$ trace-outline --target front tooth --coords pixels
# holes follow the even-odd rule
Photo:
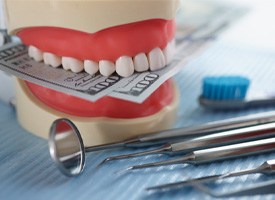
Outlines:
[[[71,71],[75,73],[79,73],[79,72],[83,71],[84,67],[84,63],[81,61],[77,59],[69,57],[62,57],[62,64],[64,69],[71,69]]]
[[[172,60],[175,53],[175,44],[174,39],[172,42],[168,43],[167,47],[163,50],[163,52],[166,62],[166,64],[169,64]]]
[[[117,74],[123,77],[127,77],[131,76],[134,72],[134,64],[132,58],[128,56],[123,56],[119,58],[116,62],[116,70]]]
[[[99,62],[99,69],[100,73],[104,76],[109,76],[115,72],[116,68],[115,69],[115,64],[112,62],[104,60],[103,60]]]
[[[62,64],[62,60],[61,57],[58,56],[54,54],[50,53],[43,53],[43,55],[44,63],[51,66],[56,68],[60,66]]]
[[[37,48],[33,46],[30,46],[28,50],[28,52],[29,56],[35,60],[35,61],[39,62],[43,61],[43,52]]]
[[[134,58],[134,63],[135,71],[139,72],[143,72],[148,70],[149,68],[149,64],[148,59],[145,53],[141,53],[137,55]]]
[[[161,49],[160,48],[156,48],[152,50],[148,55],[148,57],[150,68],[153,71],[158,70],[162,68],[166,65],[165,60],[165,58]]]
[[[96,62],[89,60],[85,60],[84,63],[84,67],[85,71],[91,75],[93,75],[97,73],[99,69],[99,64]]]

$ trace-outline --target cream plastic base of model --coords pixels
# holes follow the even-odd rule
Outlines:
[[[5,0],[9,33],[14,33],[24,27],[45,26],[59,27],[72,29],[90,33],[94,33],[104,29],[120,25],[151,19],[165,19],[170,20],[174,18],[179,7],[179,0],[101,0]]]
[[[179,97],[178,90],[174,86],[175,94],[175,98],[172,104],[164,108],[156,114],[152,116],[133,119],[118,119],[102,117],[96,118],[87,118],[77,117],[62,113],[52,109],[41,102],[31,93],[23,81],[16,79],[16,98],[17,116],[21,126],[34,135],[44,138],[48,138],[49,130],[53,121],[59,118],[67,118],[73,121],[78,128],[82,136],[85,146],[90,146],[103,144],[123,140],[142,134],[167,129],[171,127],[175,121],[177,116],[177,109],[179,102]]]

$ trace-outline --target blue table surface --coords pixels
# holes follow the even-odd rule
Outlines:
[[[85,171],[82,175],[75,178],[67,178],[58,171],[50,158],[47,141],[36,137],[23,130],[17,122],[15,112],[8,106],[0,102],[0,199],[59,199],[94,199],[118,199],[122,200],[137,199],[211,199],[213,198],[192,188],[187,188],[166,193],[148,193],[144,189],[149,186],[183,180],[188,178],[253,168],[259,165],[264,161],[275,157],[275,153],[265,154],[195,166],[189,165],[175,165],[137,171],[121,175],[114,173],[117,171],[133,164],[139,164],[162,160],[168,158],[164,156],[148,156],[141,158],[112,162],[98,169],[96,167],[104,158],[124,153],[135,152],[139,150],[128,149],[116,150],[88,154]],[[275,110],[275,106],[257,108],[239,111],[221,111],[217,112],[205,110],[197,104],[197,99],[201,91],[201,81],[204,76],[211,75],[237,74],[249,77],[252,81],[250,91],[259,90],[275,91],[274,83],[275,79],[275,52],[259,50],[247,47],[217,42],[201,55],[182,68],[181,72],[175,76],[181,95],[181,102],[176,127],[189,126],[207,122],[271,110]],[[245,187],[255,183],[274,179],[274,176],[266,176],[258,174],[227,179],[208,186],[214,191],[224,192]],[[263,196],[243,197],[243,199],[275,199],[274,195],[265,195]]]

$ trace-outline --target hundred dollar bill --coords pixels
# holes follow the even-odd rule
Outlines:
[[[112,93],[108,95],[117,98],[126,100],[137,103],[141,103],[147,99],[160,85],[180,71],[185,64],[190,60],[191,56],[195,56],[195,54],[201,51],[209,43],[205,42],[201,42],[183,43],[178,47],[177,52],[172,62],[166,67],[161,70],[155,71],[150,71],[141,73],[137,73],[130,77],[123,80],[124,84],[119,88],[112,92]]]
[[[195,1],[186,1],[187,3],[190,14],[188,16],[179,14],[178,18],[177,45],[178,46],[175,57],[172,63],[165,68],[159,71],[136,74],[130,78],[124,79],[125,84],[124,84],[109,95],[110,96],[134,102],[141,103],[147,99],[160,85],[180,71],[189,61],[208,47],[216,38],[219,34],[237,20],[245,13],[246,9],[220,4],[205,4],[200,1]],[[200,13],[190,11],[190,8],[196,8],[199,7],[200,11],[204,11],[199,17]],[[182,5],[186,5],[186,3]]]
[[[11,74],[24,80],[38,84],[61,92],[70,94],[87,100],[94,101],[105,96],[117,88],[122,84],[120,75],[115,75],[108,77],[104,77],[100,75],[92,76],[86,73],[78,73],[78,74],[58,68],[53,68],[48,66],[43,63],[39,63],[31,59],[28,55],[27,51],[27,47],[21,44],[11,44],[0,49],[0,70]]]

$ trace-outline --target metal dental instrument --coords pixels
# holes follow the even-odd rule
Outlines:
[[[150,191],[151,190],[168,190],[177,189],[181,188],[185,186],[191,186],[195,184],[202,183],[219,180],[227,178],[245,175],[250,174],[260,173],[263,174],[271,174],[275,173],[275,160],[268,160],[258,167],[253,169],[246,170],[237,172],[228,173],[220,175],[216,175],[203,177],[200,178],[183,181],[178,182],[174,183],[161,185],[147,188],[146,190]]]
[[[275,137],[275,122],[272,123],[264,124],[248,127],[237,129],[222,132],[218,133],[214,133],[206,136],[197,137],[193,139],[187,139],[183,142],[167,144],[159,148],[147,151],[136,153],[125,155],[121,155],[107,158],[100,163],[99,166],[109,161],[124,159],[133,158],[135,157],[156,154],[165,154],[172,155],[185,153],[190,152],[196,150],[226,145],[249,141],[266,138]]]
[[[85,164],[85,152],[88,150],[84,146],[83,141],[79,132],[75,126],[71,121],[64,119],[57,119],[51,127],[49,137],[49,146],[50,154],[52,158],[55,162],[60,171],[65,175],[70,176],[75,176],[79,174],[83,171]]]
[[[49,139],[49,147],[52,159],[56,162],[58,167],[65,175],[72,176],[80,174],[83,170],[85,162],[85,152],[89,152],[125,147],[132,147],[149,146],[167,143],[169,141],[184,139],[200,135],[205,135],[216,131],[227,130],[259,124],[263,124],[273,122],[275,122],[275,111],[264,113],[224,120],[195,127],[175,129],[144,135],[123,141],[84,148],[84,145],[80,134],[76,126],[68,119],[59,119],[53,122],[50,130]]]
[[[246,116],[222,120],[192,127],[181,128],[168,130],[159,132],[146,134],[136,137],[128,139],[123,141],[89,147],[89,151],[95,151],[104,150],[122,147],[146,147],[156,145],[165,144],[172,141],[179,141],[188,137],[200,136],[215,132],[228,130],[255,125],[268,123],[275,122],[275,111],[270,111],[272,112],[267,112],[258,114],[254,114]],[[59,122],[53,122],[53,126]]]
[[[227,192],[225,193],[219,193],[211,191],[211,189],[203,185],[199,184],[194,184],[193,186],[197,189],[211,196],[216,198],[235,197],[247,196],[256,195],[260,195],[275,194],[275,189],[274,191],[275,185],[275,181],[273,180],[269,180],[271,181],[267,181],[259,183],[254,184],[251,186],[250,186],[236,190]]]
[[[159,162],[140,165],[132,166],[122,170],[121,170],[116,173],[121,173],[133,170],[149,168],[162,166],[176,164],[198,164],[221,160],[236,158],[244,156],[253,155],[262,153],[275,151],[275,138],[268,138],[270,139],[265,139],[248,142],[237,144],[212,148],[201,150],[194,151],[186,155],[176,159],[172,159],[167,161],[163,161]]]

